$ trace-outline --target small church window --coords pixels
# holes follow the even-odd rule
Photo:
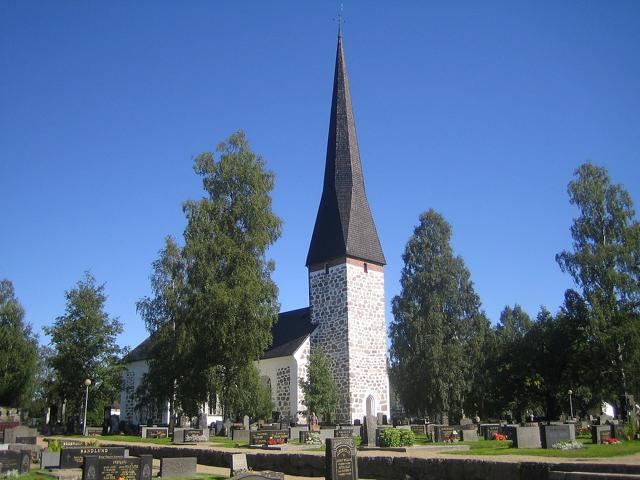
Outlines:
[[[329,268],[328,263],[325,263],[324,266],[325,274],[328,274],[329,272]]]
[[[368,273],[368,264],[366,263],[364,263],[364,273]]]

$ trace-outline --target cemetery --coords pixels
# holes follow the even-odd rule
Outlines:
[[[137,299],[107,303],[106,285],[89,271],[94,268],[89,252],[115,252],[122,256],[106,268],[94,259],[96,271],[120,274],[115,290],[121,297],[132,289],[136,261],[152,251],[147,217],[168,219],[152,207],[171,196],[161,191],[106,190],[125,183],[90,169],[92,161],[73,168],[58,159],[69,183],[32,180],[71,193],[74,203],[60,209],[63,222],[46,210],[47,228],[62,224],[82,239],[65,250],[87,256],[85,276],[64,293],[64,312],[42,326],[45,344],[26,316],[10,280],[0,279],[0,480],[285,480],[288,476],[327,480],[640,480],[640,223],[635,218],[631,195],[607,170],[586,160],[566,186],[570,204],[578,210],[569,230],[573,244],[548,254],[573,287],[560,292],[553,312],[542,306],[534,317],[518,303],[505,305],[497,318],[487,314],[474,282],[496,297],[495,277],[505,277],[511,285],[528,284],[516,274],[526,263],[506,254],[507,247],[535,257],[523,225],[502,244],[488,234],[529,216],[553,232],[557,183],[536,186],[535,197],[522,179],[544,169],[522,151],[547,144],[554,168],[563,165],[554,149],[572,158],[584,151],[604,154],[590,143],[598,128],[572,125],[578,118],[606,119],[616,141],[624,140],[622,120],[634,126],[636,91],[619,80],[622,67],[611,68],[611,54],[636,45],[637,29],[620,40],[615,34],[623,21],[593,40],[575,25],[582,25],[591,35],[599,15],[583,25],[574,11],[554,39],[552,28],[535,32],[528,41],[489,37],[506,86],[484,69],[488,63],[480,49],[487,36],[468,39],[463,50],[439,58],[431,41],[451,32],[448,26],[415,50],[402,37],[422,29],[425,37],[442,24],[422,10],[415,28],[380,18],[384,39],[398,50],[381,50],[380,35],[363,30],[353,43],[366,56],[356,60],[357,82],[370,101],[362,151],[357,136],[341,5],[336,17],[335,57],[319,59],[311,39],[277,38],[278,58],[254,58],[243,49],[249,18],[210,22],[195,45],[176,46],[179,35],[165,35],[182,22],[168,21],[161,36],[144,38],[145,48],[158,44],[164,49],[154,62],[142,56],[125,64],[133,71],[141,64],[150,72],[123,75],[110,69],[97,86],[78,74],[76,98],[19,105],[22,121],[32,104],[43,105],[20,138],[20,150],[45,143],[54,157],[58,152],[103,152],[114,158],[112,166],[96,153],[95,161],[108,171],[136,178],[130,171],[119,171],[132,163],[148,184],[183,192],[182,177],[161,156],[207,144],[199,135],[212,125],[189,125],[195,106],[218,121],[226,120],[212,106],[230,99],[266,124],[257,144],[289,156],[272,167],[252,148],[243,129],[233,133],[213,151],[192,155],[193,171],[203,185],[197,200],[180,200],[183,223],[166,236]],[[285,226],[301,224],[293,213],[307,216],[303,250],[294,255],[304,278],[291,280],[270,257]],[[41,138],[74,138],[77,146],[60,149],[26,133],[42,123],[60,126],[73,122],[52,116],[46,105],[81,106],[83,129],[73,135],[50,135]],[[305,138],[307,125],[316,125],[304,113],[322,108],[314,103],[321,86],[309,90],[307,74],[322,75],[329,129]],[[87,121],[91,92],[118,112],[118,125],[100,128]],[[561,68],[549,68],[548,78],[566,78],[569,86],[548,92],[550,81],[533,67],[515,67],[562,51]],[[48,17],[35,26],[10,23],[38,40],[34,45],[64,51],[53,39],[75,29],[61,22],[58,33],[38,39],[37,32],[47,28]],[[435,208],[463,208],[467,241],[453,243],[453,227]],[[91,43],[110,36],[111,27],[86,40],[97,51],[124,58],[130,49],[125,31],[117,29],[126,48]],[[483,238],[482,256],[492,261],[470,263],[486,269],[475,277],[453,247],[476,248]],[[73,86],[63,71],[80,63],[87,72],[101,71],[81,57],[52,56],[56,74]],[[132,130],[154,140],[157,151],[133,143],[116,154],[108,148]],[[31,65],[27,82],[18,76],[13,83],[45,92],[48,84],[59,85]],[[136,235],[111,230],[107,222],[134,211]],[[102,210],[93,193],[130,202],[115,215]],[[181,95],[142,98],[158,77]],[[107,306],[135,305],[136,331]],[[484,154],[483,177],[474,163],[457,163],[456,156],[474,157],[458,143]],[[263,109],[236,100],[267,86]],[[536,47],[527,54],[518,50],[515,66],[502,61],[506,46]],[[177,117],[188,135],[149,128]],[[21,225],[6,230],[28,234],[30,225],[43,223],[33,211]],[[22,204],[40,203],[40,191],[13,192]],[[161,69],[182,58],[187,74],[167,76]],[[148,104],[173,106],[157,118],[143,117]],[[455,105],[472,105],[491,98],[477,118]],[[275,278],[302,289],[294,303]],[[81,186],[92,184],[80,176],[86,169],[103,183],[83,192]],[[172,182],[149,175],[147,155]],[[630,77],[638,65],[621,54],[616,58]],[[227,22],[244,27],[227,35],[207,31],[213,25],[223,31]],[[418,224],[408,225],[410,202],[419,202]],[[559,142],[589,131],[582,146]],[[535,129],[526,123],[533,119],[544,126],[533,138],[521,138]],[[94,131],[103,132],[96,144],[80,142]],[[416,80],[396,74],[411,63]],[[190,92],[214,91],[214,98],[188,97]],[[494,212],[481,212],[498,189]],[[394,229],[411,232],[403,248]],[[483,144],[495,127],[501,143]],[[293,73],[278,61],[303,62]],[[276,170],[286,185],[283,195],[276,189]],[[533,113],[526,120],[508,118],[521,110]],[[122,239],[144,237],[146,243],[121,244]],[[138,30],[155,21],[146,11]],[[30,258],[14,244],[11,257]],[[97,232],[105,243],[76,234]],[[114,79],[124,76],[132,82],[126,90]],[[413,150],[425,131],[431,142]],[[272,31],[259,40],[267,53]],[[141,157],[139,165],[123,152],[133,150]],[[24,157],[33,163],[44,155],[35,151]],[[521,89],[535,102],[525,109]],[[292,44],[303,43],[308,51],[291,51]],[[135,91],[138,98],[120,97],[123,90]],[[322,138],[323,144],[308,145],[306,138]],[[514,265],[509,279],[503,256]],[[31,283],[48,286],[53,276]],[[374,220],[374,206],[386,215]],[[489,178],[500,177],[503,185],[491,184]],[[61,252],[45,252],[57,262]]]

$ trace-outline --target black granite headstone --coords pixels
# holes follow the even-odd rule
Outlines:
[[[114,457],[92,456],[90,455],[85,457],[83,469],[82,480],[151,480],[153,455],[142,455],[139,457]]]
[[[325,478],[328,480],[358,480],[356,452],[353,438],[327,438],[325,452]]]
[[[60,451],[60,468],[81,468],[84,463],[84,457],[89,455],[93,456],[110,457],[124,457],[125,447],[63,447]]]
[[[27,450],[18,451],[8,450],[0,450],[0,475],[12,471],[16,471],[20,474],[25,474],[29,472],[31,464],[31,452]]]
[[[273,438],[276,443],[286,443],[288,439],[289,430],[260,430],[256,431],[250,431],[249,445],[268,445],[269,438]]]

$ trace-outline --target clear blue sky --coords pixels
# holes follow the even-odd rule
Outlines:
[[[284,221],[284,234],[272,250],[283,310],[308,306],[305,260],[321,192],[336,42],[336,14],[339,2],[180,1],[0,0],[0,278],[10,278],[36,332],[64,312],[64,293],[89,269],[106,287],[108,312],[125,322],[122,344],[134,346],[146,335],[133,303],[149,292],[150,266],[168,233],[180,238],[185,224],[180,203],[203,194],[199,180],[192,170],[192,159],[241,127],[277,177],[273,208]],[[607,168],[615,181],[625,183],[636,204],[640,204],[640,1],[405,2],[345,0],[344,40],[367,191],[387,260],[386,305],[399,290],[402,250],[421,212],[433,207],[452,224],[454,251],[463,256],[487,313],[494,323],[505,305],[518,302],[533,316],[542,303],[555,312],[572,280],[555,265],[554,254],[571,246],[569,228],[576,211],[569,203],[565,188],[577,166],[588,159]]]

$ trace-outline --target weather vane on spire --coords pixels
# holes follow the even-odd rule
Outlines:
[[[342,26],[344,22],[343,11],[343,1],[340,1],[340,5],[338,13],[336,20],[338,24],[338,32],[341,36],[342,30]]]

